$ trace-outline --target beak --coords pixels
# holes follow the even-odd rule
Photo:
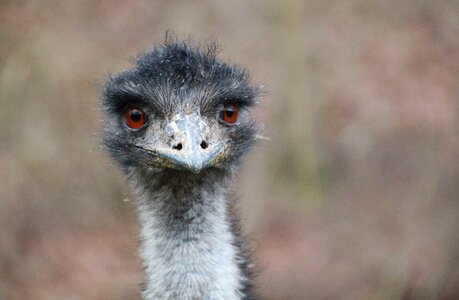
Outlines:
[[[208,142],[206,138],[209,128],[196,111],[191,114],[187,115],[180,113],[173,117],[172,121],[166,126],[166,132],[170,140],[170,147],[163,147],[155,149],[155,152],[170,165],[174,168],[190,171],[196,174],[215,163],[220,155],[225,151],[225,140],[214,144]]]

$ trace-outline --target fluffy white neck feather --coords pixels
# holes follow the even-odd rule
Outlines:
[[[140,254],[144,262],[146,277],[146,288],[143,295],[147,299],[176,299],[230,300],[243,298],[241,288],[246,279],[239,267],[238,249],[234,245],[234,237],[231,227],[224,191],[194,191],[188,196],[178,199],[176,194],[165,188],[143,191],[138,199],[138,210],[141,227],[141,247]]]

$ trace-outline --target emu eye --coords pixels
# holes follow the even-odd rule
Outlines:
[[[132,129],[139,129],[143,127],[145,125],[146,121],[146,117],[144,112],[140,109],[136,107],[127,107],[124,111],[124,116],[125,122],[128,127]]]
[[[225,105],[219,116],[220,120],[225,123],[231,125],[236,123],[238,119],[239,107],[238,105],[234,103],[230,103],[230,104]]]

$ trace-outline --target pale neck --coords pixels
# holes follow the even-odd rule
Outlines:
[[[245,299],[242,291],[247,284],[248,279],[241,268],[244,258],[240,256],[240,251],[237,247],[239,238],[233,233],[224,190],[203,185],[199,188],[185,188],[176,191],[165,185],[154,185],[156,187],[141,191],[138,201],[138,209],[141,228],[140,232],[141,240],[140,254],[144,263],[146,279],[146,288],[144,294],[145,299],[210,299],[214,300],[233,299]]]

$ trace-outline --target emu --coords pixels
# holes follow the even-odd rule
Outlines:
[[[108,78],[103,89],[102,106],[105,114],[103,129],[103,146],[122,169],[135,193],[140,227],[140,255],[143,261],[145,276],[143,295],[144,299],[254,299],[253,278],[253,262],[239,228],[239,222],[233,212],[234,203],[228,199],[229,188],[242,156],[253,146],[259,128],[250,110],[258,96],[258,89],[251,85],[248,72],[216,58],[216,46],[196,47],[187,42],[173,41],[169,39],[139,57],[134,67]]]

